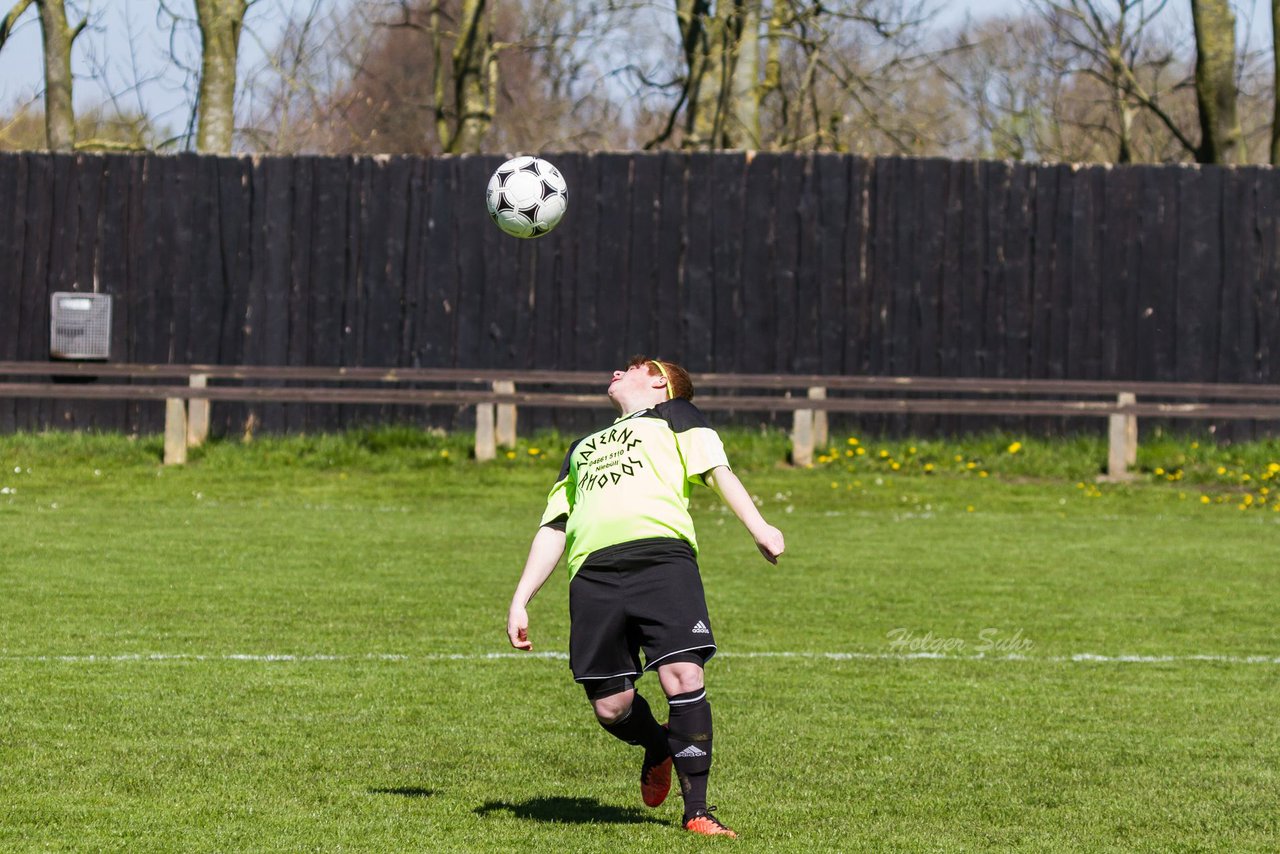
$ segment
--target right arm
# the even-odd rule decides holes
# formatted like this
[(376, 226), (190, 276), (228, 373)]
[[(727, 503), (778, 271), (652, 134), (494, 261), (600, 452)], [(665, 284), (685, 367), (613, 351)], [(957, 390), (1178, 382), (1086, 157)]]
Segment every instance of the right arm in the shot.
[(527, 606), (555, 569), (565, 549), (566, 535), (564, 531), (550, 526), (542, 526), (534, 536), (526, 562), (509, 608), (507, 629), (510, 642), (514, 648), (529, 651), (533, 648), (528, 636), (528, 623)]

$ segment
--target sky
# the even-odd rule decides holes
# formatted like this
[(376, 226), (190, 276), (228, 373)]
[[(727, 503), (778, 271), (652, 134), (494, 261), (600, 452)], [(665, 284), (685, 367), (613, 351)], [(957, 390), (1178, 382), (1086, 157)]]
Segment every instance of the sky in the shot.
[[(69, 0), (91, 10), (91, 27), (77, 40), (73, 53), (77, 109), (105, 102), (114, 94), (123, 111), (147, 113), (162, 126), (178, 132), (190, 122), (190, 92), (194, 90), (194, 74), (169, 62), (170, 44), (190, 68), (198, 67), (199, 43), (193, 20), (174, 26), (172, 19), (161, 10), (160, 0)], [(43, 68), (39, 26), (34, 6), (25, 13), (8, 43), (0, 51), (0, 113), (11, 113), (17, 105), (37, 101), (42, 88)], [(251, 5), (241, 46), (240, 73), (261, 63), (265, 51), (278, 37), (283, 22), (291, 11), (308, 9), (316, 0), (259, 0)], [(940, 7), (939, 27), (953, 26), (967, 15), (976, 18), (1015, 12), (1022, 8), (1025, 0), (937, 0)], [(1262, 0), (1235, 0), (1241, 36), (1256, 46), (1266, 46), (1270, 41), (1269, 6)], [(1189, 0), (1168, 0), (1165, 14), (1176, 29), (1190, 33)], [(192, 0), (169, 0), (168, 8), (194, 19)], [(0, 0), (0, 14), (5, 14), (14, 0)], [(106, 78), (106, 87), (93, 80), (95, 69)], [(346, 0), (319, 0), (326, 5)]]

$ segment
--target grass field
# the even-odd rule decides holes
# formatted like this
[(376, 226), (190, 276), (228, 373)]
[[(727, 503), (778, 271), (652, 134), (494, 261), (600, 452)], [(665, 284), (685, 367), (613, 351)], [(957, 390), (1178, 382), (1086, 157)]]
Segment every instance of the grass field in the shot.
[[(711, 611), (722, 652), (707, 673), (718, 728), (711, 797), (742, 840), (693, 839), (678, 829), (678, 798), (652, 812), (638, 804), (638, 755), (600, 731), (567, 668), (566, 576), (558, 570), (531, 608), (534, 655), (513, 655), (504, 639), (505, 609), (564, 444), (556, 436), (522, 444), (512, 458), (481, 466), (467, 460), (465, 439), (395, 432), (213, 445), (184, 468), (160, 469), (158, 440), (71, 436), (0, 437), (0, 850), (161, 851), (691, 851), (713, 847), (755, 851), (1274, 851), (1279, 848), (1280, 512), (1273, 512), (1280, 447), (1223, 448), (1172, 440), (1144, 444), (1140, 481), (1120, 487), (1092, 482), (1106, 451), (1094, 441), (1032, 442), (997, 436), (956, 445), (840, 439), (811, 471), (779, 468), (780, 438), (741, 433), (728, 444), (767, 517), (785, 531), (789, 549), (777, 569), (760, 560), (745, 532), (704, 493), (695, 502)], [(652, 676), (639, 683), (661, 717), (666, 710)]]

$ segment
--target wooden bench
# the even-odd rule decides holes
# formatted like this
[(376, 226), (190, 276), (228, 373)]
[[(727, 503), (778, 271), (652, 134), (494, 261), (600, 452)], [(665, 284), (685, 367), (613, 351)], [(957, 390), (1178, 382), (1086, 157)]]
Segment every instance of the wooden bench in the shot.
[[(0, 397), (165, 401), (165, 464), (185, 463), (188, 448), (207, 440), (210, 404), (220, 401), (329, 404), (463, 405), (476, 407), (476, 458), (493, 459), (497, 447), (515, 445), (517, 407), (608, 408), (603, 388), (609, 371), (492, 370), (130, 364), (81, 362), (0, 362)], [(1136, 459), (1138, 418), (1280, 421), (1280, 385), (1054, 380), (1031, 380), (703, 373), (693, 375), (699, 407), (707, 411), (792, 412), (792, 462), (803, 467), (812, 464), (814, 448), (827, 445), (827, 413), (1080, 417), (1109, 418), (1108, 478), (1124, 479)], [(517, 390), (527, 385), (594, 388), (590, 393)], [(98, 382), (52, 382), (53, 377), (97, 378)], [(446, 388), (421, 388), (408, 385), (450, 385)]]

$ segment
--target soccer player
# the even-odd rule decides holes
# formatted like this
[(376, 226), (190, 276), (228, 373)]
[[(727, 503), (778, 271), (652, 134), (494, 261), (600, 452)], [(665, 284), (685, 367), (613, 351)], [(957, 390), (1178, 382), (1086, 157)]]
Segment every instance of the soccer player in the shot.
[[(582, 684), (604, 730), (627, 743), (644, 747), (640, 790), (644, 804), (657, 808), (668, 794), (673, 763), (680, 781), (684, 804), (683, 827), (695, 834), (737, 836), (714, 816), (707, 804), (707, 784), (712, 755), (712, 716), (704, 685), (703, 668), (716, 649), (697, 563), (698, 547), (688, 505), (693, 484), (711, 487), (747, 528), (765, 559), (775, 564), (784, 550), (783, 534), (765, 521), (729, 465), (720, 439), (691, 401), (694, 392), (688, 373), (675, 363), (635, 356), (625, 369), (614, 372), (607, 392), (621, 416), (613, 424), (571, 444), (554, 486), (509, 608), (507, 631), (511, 645), (530, 651), (527, 606), (566, 552), (570, 583), (570, 664), (575, 680)], [(656, 670), (670, 709), (668, 724), (659, 725), (634, 682), (648, 670)]]

